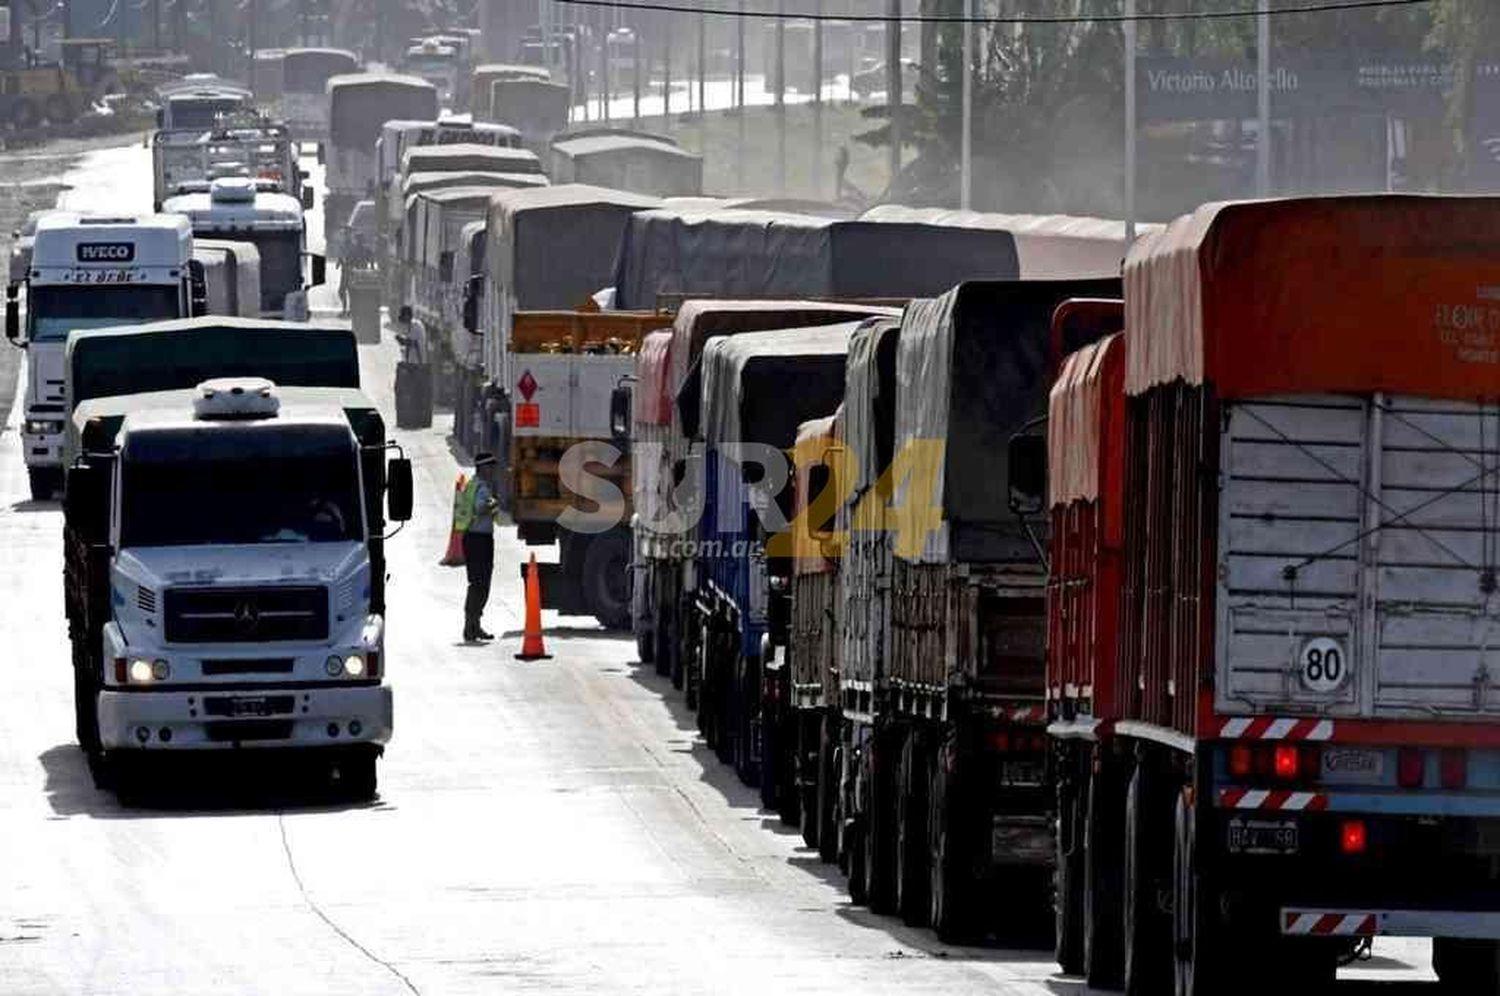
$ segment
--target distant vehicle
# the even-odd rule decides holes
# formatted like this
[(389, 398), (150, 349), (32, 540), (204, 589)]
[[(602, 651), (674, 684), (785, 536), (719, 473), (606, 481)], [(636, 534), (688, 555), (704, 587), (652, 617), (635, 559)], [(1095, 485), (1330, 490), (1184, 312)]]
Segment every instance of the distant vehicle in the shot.
[(492, 86), (497, 80), (528, 78), (544, 81), (550, 80), (550, 72), (543, 67), (517, 64), (492, 63), (476, 66), (471, 75), (469, 110), (476, 122), (494, 121), (492, 102)]
[(194, 130), (206, 131), (216, 127), (223, 116), (251, 109), (251, 93), (239, 87), (223, 83), (200, 80), (188, 85), (177, 86), (159, 91), (160, 104), (157, 111), (157, 126), (160, 131), (175, 134), (186, 142)]
[(357, 201), (371, 197), (377, 192), (380, 175), (376, 154), (376, 142), (386, 121), (396, 120), (437, 121), (439, 109), (438, 91), (431, 83), (410, 76), (372, 73), (332, 77), (327, 83), (332, 121), (327, 171), (327, 198), (325, 202), (325, 243), (330, 257), (339, 258), (343, 241), (343, 224)]
[(703, 157), (682, 148), (670, 139), (646, 133), (633, 133), (615, 130), (585, 131), (557, 136), (552, 143), (551, 176), (556, 183), (584, 183), (661, 197), (698, 195), (702, 193)]
[[(46, 499), (62, 484), (62, 447), (67, 399), (64, 387), (64, 347), (70, 331), (190, 316), (202, 291), (201, 280), (193, 282), (191, 229), (186, 217), (165, 215), (127, 216), (87, 216), (55, 210), (37, 219), (30, 268), (23, 282), (11, 282), (6, 296), (6, 336), (27, 346), (27, 387), (22, 443), (33, 499)], [(26, 323), (22, 329), (18, 295), (23, 285), (26, 291)]]
[(314, 190), (305, 184), (297, 145), (285, 127), (252, 112), (240, 111), (224, 117), (210, 130), (194, 128), (158, 132), (152, 137), (154, 202), (158, 209), (165, 199), (178, 194), (207, 192), (212, 181), (229, 176), (251, 179), (259, 190), (289, 194), (309, 210), (313, 205)]
[(463, 55), (458, 47), (445, 44), (434, 38), (427, 38), (407, 49), (402, 61), (402, 70), (408, 74), (425, 80), (437, 88), (442, 107), (456, 111), (466, 110), (467, 104), (463, 98), (467, 93), (468, 81)]
[(326, 143), (329, 139), (330, 124), (327, 82), (336, 76), (358, 73), (360, 69), (358, 57), (351, 51), (332, 48), (293, 48), (286, 50), (282, 60), (281, 115), (294, 139), (300, 142)]
[(259, 252), (260, 296), (252, 315), (298, 321), (308, 319), (307, 290), (324, 282), (324, 258), (308, 252), (302, 204), (288, 194), (258, 191), (254, 181), (244, 178), (214, 179), (210, 191), (170, 197), (163, 206), (164, 212), (184, 215), (190, 220), (195, 237), (230, 239), (252, 243)]

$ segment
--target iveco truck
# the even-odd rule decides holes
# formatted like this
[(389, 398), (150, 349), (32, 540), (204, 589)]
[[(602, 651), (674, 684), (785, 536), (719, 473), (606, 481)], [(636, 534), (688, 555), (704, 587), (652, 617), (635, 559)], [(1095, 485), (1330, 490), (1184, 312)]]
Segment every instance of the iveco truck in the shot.
[[(7, 286), (6, 337), (29, 350), (22, 443), (33, 500), (49, 498), (62, 484), (61, 448), (66, 416), (63, 355), (68, 334), (74, 330), (186, 317), (193, 311), (192, 234), (187, 218), (170, 215), (95, 217), (57, 210), (38, 219), (30, 264), (24, 279)], [(23, 283), (26, 290), (26, 315), (23, 329), (18, 295)]]

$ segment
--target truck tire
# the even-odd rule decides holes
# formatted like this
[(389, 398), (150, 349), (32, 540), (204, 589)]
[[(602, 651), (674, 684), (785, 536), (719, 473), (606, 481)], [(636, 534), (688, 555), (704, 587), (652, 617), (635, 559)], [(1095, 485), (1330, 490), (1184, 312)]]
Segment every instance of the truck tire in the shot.
[(840, 734), (838, 727), (839, 720), (831, 714), (825, 714), (819, 724), (818, 767), (818, 778), (815, 795), (815, 802), (819, 826), (817, 847), (821, 860), (834, 865), (839, 859), (839, 824), (840, 766), (838, 745)]
[(1084, 976), (1091, 989), (1115, 990), (1123, 986), (1123, 951), (1120, 934), (1122, 920), (1123, 854), (1121, 846), (1123, 835), (1121, 798), (1118, 786), (1119, 762), (1107, 752), (1100, 760), (1097, 771), (1090, 777), (1086, 794), (1087, 810), (1085, 815), (1083, 941)]
[(631, 593), (630, 560), (630, 539), (624, 531), (612, 530), (594, 537), (584, 556), (582, 580), (586, 603), (598, 622), (607, 629), (627, 631), (630, 627)]
[(846, 831), (846, 879), (848, 894), (851, 902), (856, 905), (865, 905), (868, 900), (867, 888), (869, 876), (867, 861), (866, 832), (863, 825), (856, 823)]
[[(730, 689), (728, 712), (733, 732), (733, 761), (737, 777), (746, 787), (760, 787), (759, 768), (754, 755), (755, 716), (760, 696), (760, 670), (758, 658), (736, 653), (735, 680)], [(764, 791), (761, 796), (762, 804), (767, 804), (767, 796)], [(769, 800), (769, 808), (774, 807), (774, 797)]]
[(432, 423), (432, 397), (431, 368), (424, 364), (399, 362), (396, 368), (394, 389), (397, 427), (403, 429), (418, 429), (429, 428)]
[(333, 770), (334, 789), (340, 799), (351, 802), (365, 802), (374, 800), (378, 792), (377, 757), (374, 751), (349, 754), (336, 760)]
[(60, 468), (42, 467), (27, 467), (28, 478), (31, 497), (33, 501), (49, 501), (53, 499), (62, 487), (62, 472)]
[(1489, 994), (1500, 992), (1500, 942), (1490, 940), (1434, 938), (1432, 960), (1434, 970), (1444, 991), (1456, 994)]
[(824, 741), (826, 737), (826, 718), (819, 712), (813, 712), (810, 716), (799, 714), (797, 724), (798, 736), (793, 783), (800, 805), (800, 832), (803, 843), (809, 848), (819, 851), (822, 831), (822, 812), (820, 806), (822, 795)]
[(930, 912), (930, 871), (928, 857), (929, 837), (927, 821), (929, 773), (920, 729), (911, 726), (902, 749), (899, 773), (899, 800), (896, 824), (896, 895), (897, 909), (905, 923), (914, 927), (926, 926)]
[(964, 819), (961, 763), (957, 744), (950, 738), (935, 754), (932, 770), (930, 817), (930, 922), (939, 940), (949, 944), (963, 944), (975, 939), (976, 928), (973, 890), (974, 869), (971, 858), (974, 848), (968, 821)]
[(92, 758), (99, 754), (101, 747), (98, 724), (96, 684), (90, 672), (84, 667), (80, 667), (75, 659), (74, 675), (75, 734), (80, 747), (87, 757)]
[(867, 808), (864, 818), (865, 893), (870, 910), (876, 913), (886, 913), (892, 910), (895, 898), (894, 819), (896, 796), (895, 759), (900, 756), (891, 731), (878, 728), (869, 745)]
[(9, 118), (10, 122), (16, 130), (26, 130), (36, 126), (40, 117), (39, 111), (34, 101), (26, 97), (20, 97), (11, 107)]
[(1224, 996), (1239, 989), (1221, 971), (1225, 952), (1217, 942), (1220, 932), (1216, 916), (1217, 906), (1210, 894), (1210, 886), (1202, 881), (1196, 851), (1197, 831), (1195, 813), (1187, 807), (1185, 798), (1179, 793), (1175, 808), (1174, 826), (1173, 911), (1174, 996)]
[(45, 117), (50, 124), (55, 125), (67, 124), (73, 121), (77, 116), (72, 100), (64, 93), (55, 93), (46, 97), (43, 105)]
[(1155, 787), (1145, 764), (1137, 764), (1127, 792), (1125, 810), (1124, 882), (1122, 928), (1123, 956), (1123, 982), (1125, 996), (1157, 996), (1169, 990), (1170, 931), (1166, 926), (1158, 902), (1159, 869), (1156, 861), (1160, 828), (1154, 811), (1156, 799)]
[(1084, 908), (1085, 874), (1084, 844), (1085, 824), (1083, 803), (1086, 778), (1073, 750), (1069, 748), (1058, 761), (1065, 775), (1057, 780), (1057, 825), (1055, 836), (1057, 852), (1054, 869), (1054, 900), (1056, 923), (1055, 956), (1064, 975), (1084, 975)]

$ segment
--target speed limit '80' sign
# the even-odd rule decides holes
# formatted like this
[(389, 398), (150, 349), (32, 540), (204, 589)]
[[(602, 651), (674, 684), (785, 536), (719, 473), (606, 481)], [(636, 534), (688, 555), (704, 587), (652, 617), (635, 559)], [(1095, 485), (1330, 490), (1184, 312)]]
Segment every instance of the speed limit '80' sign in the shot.
[(1338, 691), (1346, 682), (1351, 670), (1351, 664), (1344, 644), (1339, 640), (1329, 637), (1316, 637), (1307, 640), (1303, 643), (1298, 654), (1297, 667), (1300, 680), (1304, 687), (1313, 692), (1326, 694)]

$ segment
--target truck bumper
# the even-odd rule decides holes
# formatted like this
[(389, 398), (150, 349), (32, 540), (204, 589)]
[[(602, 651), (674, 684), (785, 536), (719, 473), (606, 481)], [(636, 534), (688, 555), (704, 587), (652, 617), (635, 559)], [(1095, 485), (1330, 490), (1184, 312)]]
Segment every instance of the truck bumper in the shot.
[(232, 691), (148, 691), (132, 692), (104, 691), (99, 694), (98, 717), (102, 746), (107, 750), (130, 749), (170, 751), (347, 746), (357, 744), (385, 744), (393, 732), (393, 691), (384, 684), (344, 688), (319, 687), (307, 688), (290, 687), (236, 694)]
[(1284, 907), (1281, 911), (1281, 933), (1285, 936), (1330, 937), (1358, 937), (1391, 936), (1462, 938), (1473, 939), (1500, 939), (1500, 911), (1467, 911), (1400, 909), (1335, 909), (1296, 907)]
[(24, 461), (27, 467), (62, 467), (63, 437), (61, 433), (43, 434), (23, 433), (22, 438)]

